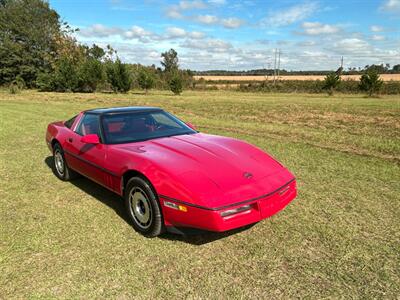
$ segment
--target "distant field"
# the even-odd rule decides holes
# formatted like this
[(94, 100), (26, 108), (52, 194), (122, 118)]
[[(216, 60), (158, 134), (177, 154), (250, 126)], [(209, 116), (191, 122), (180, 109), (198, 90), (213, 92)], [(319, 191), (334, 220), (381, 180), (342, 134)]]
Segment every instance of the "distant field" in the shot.
[[(320, 299), (398, 299), (400, 292), (400, 100), (398, 96), (367, 98), (358, 95), (278, 94), (244, 93), (229, 91), (186, 91), (179, 97), (167, 92), (151, 91), (148, 96), (136, 91), (128, 94), (100, 94), (44, 93), (25, 91), (15, 95), (0, 90), (0, 299), (177, 299), (288, 299), (297, 298)], [(299, 195), (286, 209), (246, 230), (222, 234), (208, 234), (186, 238), (170, 234), (154, 239), (147, 239), (135, 232), (128, 223), (122, 199), (84, 178), (69, 182), (62, 182), (55, 177), (50, 168), (52, 157), (44, 142), (45, 126), (53, 120), (64, 120), (85, 109), (98, 107), (143, 105), (159, 106), (196, 125), (200, 131), (243, 139), (267, 151), (294, 172), (298, 181)]]
[[(195, 79), (198, 80), (201, 78), (203, 78), (208, 81), (258, 81), (273, 80), (273, 76), (194, 76)], [(285, 76), (279, 76), (279, 80), (322, 80), (326, 77), (323, 75), (289, 75)], [(400, 74), (380, 74), (381, 78), (385, 81), (389, 81), (391, 80), (396, 81), (400, 81)], [(343, 75), (341, 79), (345, 80), (351, 79), (355, 80), (359, 80), (360, 75)]]

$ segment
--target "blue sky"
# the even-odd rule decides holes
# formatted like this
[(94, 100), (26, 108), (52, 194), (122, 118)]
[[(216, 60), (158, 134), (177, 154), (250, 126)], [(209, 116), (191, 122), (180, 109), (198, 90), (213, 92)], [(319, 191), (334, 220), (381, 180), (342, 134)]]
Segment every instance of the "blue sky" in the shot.
[(111, 44), (124, 62), (159, 65), (160, 53), (171, 48), (177, 49), (181, 67), (198, 70), (221, 69), (237, 70), (254, 69), (273, 66), (274, 49), (281, 49), (281, 67), (290, 70), (317, 70), (336, 69), (339, 65), (341, 56), (344, 56), (344, 67), (362, 67), (368, 64), (379, 63), (400, 64), (400, 0), (393, 0), (281, 1), (262, 1), (250, 0), (244, 1), (222, 0), (164, 1), (160, 0), (135, 1), (129, 0), (93, 0), (89, 1), (67, 0), (51, 0), (50, 4), (60, 15), (62, 19), (80, 30), (76, 35), (77, 40), (83, 43), (104, 45)]

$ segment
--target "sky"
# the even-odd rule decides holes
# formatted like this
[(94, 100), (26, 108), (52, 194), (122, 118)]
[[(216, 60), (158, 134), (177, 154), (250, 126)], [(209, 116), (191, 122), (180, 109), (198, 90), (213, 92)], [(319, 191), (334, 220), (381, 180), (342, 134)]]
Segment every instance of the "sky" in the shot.
[(329, 1), (317, 0), (295, 1), (246, 0), (242, 1), (226, 0), (189, 0), (175, 1), (153, 0), (136, 1), (132, 0), (50, 0), (50, 6), (58, 12), (62, 20), (79, 29), (75, 36), (78, 41), (90, 45), (95, 43), (101, 46), (109, 44), (117, 51), (119, 57), (125, 62), (160, 66), (161, 53), (173, 48), (178, 52), (180, 68), (196, 70), (245, 70), (267, 68), (273, 68), (276, 48), (280, 53), (280, 68), (288, 70), (331, 70), (339, 68), (342, 55), (345, 69), (383, 63), (400, 64), (400, 0), (343, 0)]

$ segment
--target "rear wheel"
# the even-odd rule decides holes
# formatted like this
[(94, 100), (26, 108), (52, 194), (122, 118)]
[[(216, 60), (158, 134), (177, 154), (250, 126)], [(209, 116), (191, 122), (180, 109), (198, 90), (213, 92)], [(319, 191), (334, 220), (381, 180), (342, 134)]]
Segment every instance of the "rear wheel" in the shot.
[(76, 172), (69, 168), (66, 162), (63, 150), (60, 144), (56, 143), (53, 148), (53, 153), (54, 171), (55, 175), (60, 179), (64, 181), (68, 181), (72, 179), (76, 176)]
[(161, 209), (155, 193), (151, 187), (151, 184), (145, 179), (138, 177), (133, 177), (127, 183), (124, 195), (126, 208), (134, 229), (147, 237), (154, 237), (159, 235), (165, 231)]

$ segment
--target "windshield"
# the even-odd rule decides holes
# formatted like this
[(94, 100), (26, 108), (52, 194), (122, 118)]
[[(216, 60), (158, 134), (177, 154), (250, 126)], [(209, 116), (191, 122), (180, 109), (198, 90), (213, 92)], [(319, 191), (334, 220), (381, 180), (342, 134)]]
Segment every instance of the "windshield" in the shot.
[(102, 118), (102, 126), (106, 144), (114, 144), (134, 142), (157, 138), (179, 135), (186, 134), (192, 134), (197, 132), (186, 125), (186, 124), (175, 117), (163, 111), (151, 111), (147, 112), (134, 112), (111, 114), (105, 114)]

